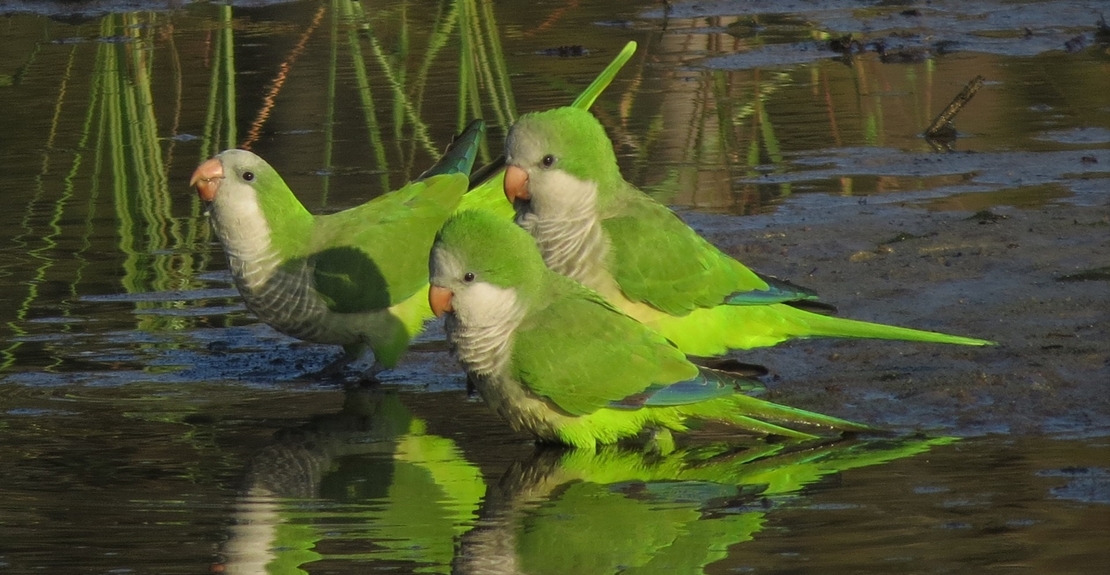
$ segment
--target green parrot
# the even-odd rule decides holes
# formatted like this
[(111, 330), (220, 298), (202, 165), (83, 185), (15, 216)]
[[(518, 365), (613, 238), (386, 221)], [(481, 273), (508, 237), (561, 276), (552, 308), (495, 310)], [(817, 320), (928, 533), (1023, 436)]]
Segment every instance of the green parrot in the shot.
[(547, 268), (532, 238), (521, 228), (486, 211), (462, 211), (452, 216), (436, 236), (430, 259), (429, 304), (438, 317), (447, 314), (445, 328), (450, 345), (484, 400), (517, 430), (527, 430), (544, 442), (556, 442), (584, 449), (612, 443), (647, 429), (663, 432), (684, 431), (697, 421), (713, 421), (758, 434), (803, 438), (815, 436), (782, 425), (801, 424), (847, 430), (866, 430), (866, 426), (764, 401), (737, 391), (759, 391), (762, 386), (756, 381), (697, 366), (665, 338), (613, 307), (596, 292)]
[(562, 108), (523, 116), (511, 128), (506, 141), (505, 193), (517, 211), (516, 221), (534, 237), (549, 267), (597, 291), (617, 308), (655, 330), (692, 356), (717, 356), (730, 350), (772, 346), (791, 338), (819, 336), (894, 339), (982, 346), (994, 343), (983, 340), (833, 317), (801, 308), (813, 306), (816, 295), (809, 290), (755, 273), (703, 239), (673, 212), (621, 178), (612, 144), (598, 120), (586, 110)]
[[(467, 192), (470, 174), (484, 125), (476, 120), (457, 140), (445, 157), (411, 184), (347, 210), (317, 217), (308, 212), (275, 170), (255, 154), (244, 150), (227, 150), (201, 164), (190, 179), (201, 199), (210, 204), (208, 215), (227, 256), (232, 277), (249, 310), (278, 331), (306, 341), (343, 346), (344, 354), (320, 371), (320, 375), (334, 375), (371, 348), (375, 359), (369, 378), (381, 368), (392, 368), (432, 314), (427, 303), (427, 259), (434, 234), (455, 209), (483, 209), (509, 219), (513, 213), (502, 197), (503, 172), (495, 161), (483, 182)], [(630, 42), (571, 105), (588, 109), (636, 50), (636, 42)]]
[(208, 215), (227, 256), (234, 281), (248, 308), (267, 324), (292, 337), (318, 343), (343, 345), (345, 354), (324, 370), (331, 374), (362, 355), (367, 347), (372, 348), (377, 367), (392, 368), (431, 314), (427, 304), (426, 259), (434, 234), (460, 203), (468, 190), (469, 176), (484, 129), (484, 121), (472, 122), (442, 159), (414, 182), (359, 206), (333, 214), (314, 216), (301, 204), (274, 168), (249, 150), (226, 150), (198, 166), (190, 182), (209, 205)]

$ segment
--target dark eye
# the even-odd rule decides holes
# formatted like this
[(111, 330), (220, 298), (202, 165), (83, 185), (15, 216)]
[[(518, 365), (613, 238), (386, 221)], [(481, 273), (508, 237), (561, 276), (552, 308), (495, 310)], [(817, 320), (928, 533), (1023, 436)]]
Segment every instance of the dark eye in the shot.
[(463, 276), (463, 280), (468, 283), (474, 281), (475, 277), (474, 273), (470, 272), (468, 272)]
[(248, 182), (252, 181), (255, 177), (254, 173), (249, 171), (247, 171), (242, 174), (243, 181), (244, 180)]
[(542, 157), (542, 165), (546, 168), (550, 168), (555, 162), (556, 158), (553, 155), (549, 154)]

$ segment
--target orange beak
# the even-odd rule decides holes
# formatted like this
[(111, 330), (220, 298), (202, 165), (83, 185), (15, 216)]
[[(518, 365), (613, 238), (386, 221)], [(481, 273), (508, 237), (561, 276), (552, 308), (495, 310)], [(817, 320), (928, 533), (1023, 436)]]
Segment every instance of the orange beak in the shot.
[(509, 164), (506, 168), (504, 182), (504, 192), (509, 202), (514, 204), (516, 199), (529, 200), (530, 198), (528, 183), (529, 178), (527, 174), (522, 168)]
[(195, 187), (199, 196), (203, 201), (212, 202), (215, 198), (217, 192), (224, 176), (222, 163), (216, 158), (211, 158), (200, 165), (193, 173), (190, 181), (190, 185)]
[(429, 304), (436, 317), (441, 317), (446, 313), (453, 312), (452, 302), (453, 294), (449, 289), (438, 286), (432, 285), (429, 290)]

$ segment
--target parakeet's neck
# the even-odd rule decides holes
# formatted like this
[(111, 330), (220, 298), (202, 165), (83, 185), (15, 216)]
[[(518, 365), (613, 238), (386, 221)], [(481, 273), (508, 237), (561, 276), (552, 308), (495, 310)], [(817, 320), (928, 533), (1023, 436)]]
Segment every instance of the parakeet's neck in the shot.
[(511, 356), (512, 334), (525, 317), (526, 307), (518, 299), (514, 290), (479, 283), (461, 294), (456, 294), (454, 302), (455, 313), (448, 317), (445, 326), (449, 340), (459, 360), (469, 372), (479, 376), (485, 376), (503, 373)]
[(276, 269), (291, 256), (285, 249), (290, 245), (305, 245), (310, 242), (306, 235), (311, 233), (312, 217), (298, 202), (288, 215), (294, 222), (281, 221), (286, 214), (279, 214), (281, 218), (268, 217), (268, 212), (253, 191), (243, 193), (225, 194), (212, 203), (209, 213), (213, 229), (223, 245), (236, 285), (249, 290), (256, 288), (271, 277)]
[[(611, 279), (605, 265), (609, 247), (602, 228), (597, 207), (598, 183), (579, 179), (565, 172), (549, 173), (542, 183), (534, 182), (531, 198), (517, 214), (516, 222), (534, 237), (546, 264), (550, 269), (596, 289)], [(546, 190), (535, 189), (537, 185), (543, 186)]]
[(565, 417), (552, 411), (542, 398), (536, 396), (512, 376), (511, 362), (514, 344), (513, 335), (523, 322), (527, 321), (528, 304), (518, 298), (514, 290), (486, 285), (480, 290), (469, 289), (467, 294), (455, 294), (454, 305), (455, 312), (447, 317), (445, 329), (455, 354), (475, 383), (479, 393), (487, 405), (505, 419), (516, 430), (527, 430), (548, 441), (558, 440), (557, 429)]

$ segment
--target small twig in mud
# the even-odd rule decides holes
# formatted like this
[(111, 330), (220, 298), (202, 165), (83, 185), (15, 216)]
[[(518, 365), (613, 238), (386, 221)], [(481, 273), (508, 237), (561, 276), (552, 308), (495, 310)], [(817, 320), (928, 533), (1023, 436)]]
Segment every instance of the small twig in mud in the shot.
[(946, 136), (951, 137), (955, 130), (950, 122), (983, 85), (984, 79), (980, 74), (972, 80), (933, 121), (923, 134), (928, 138), (942, 138)]

